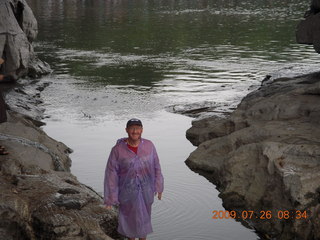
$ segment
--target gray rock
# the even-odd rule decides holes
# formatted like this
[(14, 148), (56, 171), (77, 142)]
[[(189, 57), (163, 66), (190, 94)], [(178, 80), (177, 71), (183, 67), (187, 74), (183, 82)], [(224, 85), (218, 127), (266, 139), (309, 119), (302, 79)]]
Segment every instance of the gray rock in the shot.
[(233, 122), (229, 121), (226, 117), (222, 117), (212, 116), (213, 117), (205, 118), (200, 120), (196, 120), (192, 122), (192, 128), (188, 129), (186, 133), (187, 138), (193, 145), (197, 146), (201, 143), (209, 139), (215, 138), (218, 137), (223, 136), (234, 131), (234, 127)]
[[(192, 128), (188, 130), (187, 135), (194, 145), (198, 145), (197, 149), (190, 155), (186, 162), (189, 167), (207, 178), (216, 185), (222, 199), (224, 207), (228, 210), (236, 210), (240, 215), (242, 211), (253, 210), (259, 216), (261, 210), (272, 211), (272, 217), (266, 221), (255, 218), (242, 220), (251, 226), (264, 238), (272, 238), (284, 240), (291, 239), (320, 239), (320, 230), (319, 226), (320, 218), (319, 212), (320, 206), (320, 117), (320, 72), (292, 78), (275, 79), (272, 83), (262, 86), (257, 90), (247, 95), (241, 102), (236, 110), (227, 118), (211, 118), (193, 122)], [(277, 218), (279, 211), (291, 211), (290, 219), (285, 222)], [(306, 219), (294, 218), (297, 210), (308, 213)]]
[(44, 74), (50, 73), (51, 71), (50, 67), (36, 58), (31, 42), (34, 40), (37, 34), (38, 30), (37, 22), (31, 10), (25, 0), (2, 0), (0, 3), (0, 53), (5, 62), (2, 67), (3, 73), (10, 74), (16, 77), (21, 77), (29, 75), (35, 77)]
[[(41, 91), (51, 83), (43, 80), (40, 81), (36, 80), (31, 81), (26, 79), (20, 79), (18, 85), (13, 88), (9, 86), (11, 88), (4, 90), (6, 104), (10, 110), (21, 113), (34, 123), (37, 126), (41, 126), (45, 124), (41, 121), (44, 117), (45, 110), (42, 106), (43, 102), (40, 95)], [(1, 85), (0, 88), (1, 88), (5, 85)]]
[(70, 150), (67, 146), (49, 137), (29, 120), (18, 113), (9, 111), (7, 122), (0, 125), (0, 144), (7, 149), (10, 155), (0, 156), (0, 189), (1, 193), (0, 202), (0, 214), (1, 218), (0, 229), (0, 239), (77, 239), (81, 240), (94, 239), (111, 239), (110, 235), (117, 239), (122, 239), (116, 232), (117, 222), (117, 213), (113, 210), (109, 211), (104, 208), (102, 197), (89, 187), (81, 183), (69, 172), (71, 163), (68, 154)]
[(313, 45), (316, 52), (320, 54), (320, 4), (320, 0), (313, 0), (310, 7), (310, 10), (306, 12), (305, 17), (305, 19), (301, 21), (300, 22), (297, 27), (296, 34), (296, 39), (298, 43), (304, 44), (308, 44)]
[[(105, 240), (112, 239), (124, 239), (116, 232), (117, 222), (117, 212), (113, 210), (105, 210), (102, 197), (91, 188), (79, 182), (70, 172), (71, 161), (68, 155), (73, 151), (62, 143), (58, 142), (46, 135), (40, 128), (44, 110), (41, 106), (40, 92), (50, 83), (20, 79), (13, 88), (4, 84), (0, 87), (5, 93), (6, 102), (8, 106), (8, 121), (0, 125), (0, 145), (5, 147), (10, 155), (0, 155), (0, 214), (1, 218), (0, 225), (0, 239), (36, 240), (40, 239), (75, 240), (101, 239)], [(0, 52), (5, 61), (2, 70), (7, 74), (11, 74), (16, 77), (26, 76), (37, 77), (42, 74), (50, 72), (47, 64), (38, 60), (35, 55), (31, 43), (37, 35), (37, 23), (25, 0), (2, 0), (0, 4)]]
[(34, 55), (33, 55), (29, 62), (28, 69), (28, 76), (31, 78), (38, 78), (43, 75), (45, 75), (52, 72), (52, 71), (49, 64), (41, 60)]
[(165, 107), (167, 111), (175, 113), (181, 114), (192, 117), (203, 118), (208, 117), (205, 115), (213, 114), (221, 116), (225, 116), (232, 112), (234, 106), (229, 105), (224, 103), (220, 103), (205, 101), (196, 103), (188, 104), (178, 104)]

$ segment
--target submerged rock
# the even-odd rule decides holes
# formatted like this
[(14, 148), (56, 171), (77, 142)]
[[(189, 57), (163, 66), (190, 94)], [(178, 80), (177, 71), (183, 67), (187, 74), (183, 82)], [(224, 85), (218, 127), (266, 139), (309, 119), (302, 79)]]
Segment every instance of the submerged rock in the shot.
[(184, 115), (191, 117), (204, 118), (208, 115), (212, 115), (213, 114), (217, 115), (222, 116), (228, 115), (234, 108), (235, 107), (230, 104), (223, 103), (219, 103), (206, 101), (202, 102), (189, 104), (177, 104), (165, 107), (167, 111)]
[(35, 77), (52, 72), (49, 65), (43, 62), (36, 57), (33, 49), (32, 42), (37, 37), (38, 29), (37, 22), (32, 11), (25, 0), (2, 0), (0, 3), (0, 57), (5, 60), (1, 70), (6, 74), (10, 74), (16, 78), (26, 76)]
[[(186, 164), (193, 170), (204, 176), (216, 185), (226, 209), (237, 211), (240, 220), (247, 223), (255, 229), (263, 239), (279, 239), (283, 240), (296, 239), (320, 239), (320, 132), (320, 72), (292, 78), (275, 79), (269, 84), (263, 85), (257, 90), (247, 95), (241, 102), (236, 110), (227, 118), (214, 117), (193, 122), (192, 128), (187, 131), (187, 138), (198, 147), (186, 160)], [(241, 214), (248, 210), (253, 211), (253, 216), (244, 218)], [(267, 218), (262, 216), (266, 211), (271, 211)], [(288, 213), (288, 219), (284, 219), (283, 212)]]

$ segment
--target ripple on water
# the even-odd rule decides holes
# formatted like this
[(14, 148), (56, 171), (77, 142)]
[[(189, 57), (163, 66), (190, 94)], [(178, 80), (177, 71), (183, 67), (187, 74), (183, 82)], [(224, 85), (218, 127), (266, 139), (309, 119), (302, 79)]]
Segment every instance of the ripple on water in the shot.
[[(65, 1), (43, 1), (29, 0), (39, 20), (40, 38), (34, 47), (43, 59), (48, 59), (55, 71), (47, 80), (53, 82), (43, 93), (47, 109), (47, 114), (52, 115), (47, 128), (54, 126), (51, 134), (56, 138), (71, 145), (75, 152), (72, 156), (74, 169), (78, 169), (77, 176), (100, 191), (102, 178), (101, 166), (105, 166), (105, 145), (114, 145), (115, 137), (123, 135), (121, 122), (130, 115), (142, 116), (151, 127), (146, 132), (152, 139), (157, 138), (160, 144), (168, 144), (159, 151), (160, 155), (169, 154), (162, 159), (165, 178), (165, 190), (162, 201), (155, 200), (153, 212), (154, 233), (150, 235), (150, 240), (179, 239), (213, 239), (218, 240), (241, 239), (256, 239), (256, 236), (233, 220), (212, 221), (211, 214), (213, 210), (223, 210), (218, 194), (213, 185), (203, 178), (192, 172), (182, 163), (192, 149), (185, 141), (185, 132), (192, 120), (162, 111), (167, 106), (183, 106), (192, 104), (213, 107), (215, 111), (223, 111), (236, 105), (248, 91), (249, 85), (257, 86), (265, 76), (281, 68), (285, 68), (282, 75), (290, 76), (294, 73), (307, 71), (302, 65), (317, 68), (319, 57), (312, 47), (295, 44), (294, 38), (288, 29), (293, 28), (308, 7), (309, 2), (296, 0), (284, 1), (173, 1), (107, 1), (103, 0), (89, 1), (73, 1), (73, 5)], [(171, 153), (167, 150), (174, 145)], [(97, 164), (89, 164), (93, 161)]]
[[(179, 236), (184, 237), (190, 236), (190, 239), (208, 239), (209, 233), (206, 235), (202, 233), (203, 229), (203, 222), (210, 222), (210, 214), (215, 202), (216, 192), (213, 186), (205, 180), (201, 183), (193, 181), (193, 174), (186, 173), (185, 169), (180, 169), (170, 170), (166, 173), (169, 179), (166, 179), (166, 182), (170, 182), (166, 186), (166, 190), (161, 203), (155, 202), (153, 216), (153, 221), (157, 226), (161, 226), (161, 229), (165, 229), (166, 234), (162, 233), (161, 237), (169, 236), (176, 235), (175, 239), (180, 239)], [(207, 196), (205, 198), (201, 197), (200, 200), (199, 196)], [(213, 191), (211, 194), (210, 190), (211, 188)], [(189, 229), (191, 225), (193, 229)], [(205, 215), (207, 215), (207, 220)], [(177, 234), (177, 229), (179, 230)]]

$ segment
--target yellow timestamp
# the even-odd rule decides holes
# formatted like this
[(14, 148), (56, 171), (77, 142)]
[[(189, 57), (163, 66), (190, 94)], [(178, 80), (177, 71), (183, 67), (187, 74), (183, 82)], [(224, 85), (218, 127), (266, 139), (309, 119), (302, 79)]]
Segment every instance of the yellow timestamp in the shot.
[(249, 210), (237, 211), (231, 210), (233, 211), (221, 210), (216, 210), (212, 211), (212, 219), (244, 219), (242, 220), (251, 219), (257, 219), (266, 220), (274, 218), (282, 220), (282, 219), (286, 220), (291, 219), (306, 219), (308, 218), (308, 214), (307, 210), (281, 210), (273, 211), (269, 210), (253, 211)]

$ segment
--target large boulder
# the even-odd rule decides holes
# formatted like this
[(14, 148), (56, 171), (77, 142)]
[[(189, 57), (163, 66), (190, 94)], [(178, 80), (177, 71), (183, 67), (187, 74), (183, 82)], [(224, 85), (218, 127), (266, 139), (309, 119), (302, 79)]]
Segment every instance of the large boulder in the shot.
[(2, 0), (0, 3), (0, 56), (6, 61), (1, 68), (3, 73), (10, 74), (17, 78), (28, 75), (31, 77), (37, 77), (41, 75), (49, 73), (51, 71), (49, 65), (39, 60), (36, 56), (31, 42), (36, 38), (38, 31), (37, 22), (32, 11), (25, 0)]
[(311, 7), (310, 5), (310, 10), (305, 13), (305, 19), (301, 21), (300, 22), (297, 27), (296, 34), (296, 39), (298, 43), (305, 44), (313, 45), (316, 52), (320, 54), (320, 0), (312, 0)]
[(116, 231), (117, 225), (117, 214), (115, 210), (104, 209), (102, 196), (96, 192), (92, 188), (81, 183), (70, 172), (71, 161), (69, 157), (71, 150), (66, 145), (51, 138), (39, 127), (43, 124), (41, 121), (42, 111), (38, 104), (42, 102), (40, 92), (47, 86), (48, 82), (38, 81), (32, 81), (21, 79), (18, 86), (8, 92), (6, 98), (8, 106), (8, 121), (0, 124), (0, 145), (4, 146), (9, 155), (0, 155), (0, 235), (0, 239), (13, 240), (36, 240), (40, 239), (63, 240), (103, 240), (109, 240), (110, 236), (116, 239), (122, 239)]
[[(272, 83), (267, 83), (245, 97), (234, 112), (227, 118), (212, 118), (193, 122), (193, 127), (187, 131), (187, 138), (198, 147), (185, 162), (189, 167), (207, 178), (216, 185), (222, 199), (224, 207), (228, 210), (234, 210), (238, 212), (239, 219), (253, 227), (265, 239), (279, 239), (283, 240), (296, 239), (320, 239), (320, 103), (320, 72), (299, 77), (275, 79)], [(249, 210), (255, 214), (250, 218), (244, 219), (242, 213)], [(285, 210), (289, 212), (289, 219), (280, 219)], [(261, 219), (262, 215), (268, 211), (272, 211), (268, 219)], [(299, 213), (306, 213), (303, 217), (299, 217)]]
[(1, 194), (0, 203), (0, 239), (13, 240), (36, 240), (40, 239), (73, 240), (107, 240), (121, 237), (116, 233), (117, 221), (117, 213), (113, 210), (108, 211), (104, 208), (102, 197), (91, 188), (79, 182), (70, 172), (71, 162), (67, 154), (72, 151), (62, 143), (56, 141), (48, 136), (30, 120), (18, 113), (9, 110), (8, 115), (8, 121), (0, 125), (0, 145), (4, 146), (10, 155), (0, 155), (0, 190)]

